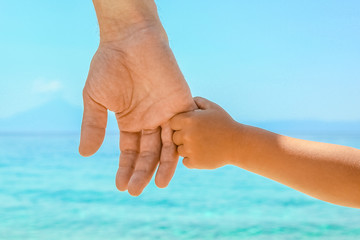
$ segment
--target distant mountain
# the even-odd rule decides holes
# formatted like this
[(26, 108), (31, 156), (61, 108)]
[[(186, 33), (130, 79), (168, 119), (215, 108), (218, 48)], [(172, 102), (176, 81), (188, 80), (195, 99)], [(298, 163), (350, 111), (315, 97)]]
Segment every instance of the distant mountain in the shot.
[[(49, 132), (53, 133), (54, 132), (58, 133), (65, 132), (80, 132), (83, 108), (72, 105), (61, 99), (56, 99), (38, 107), (5, 119), (0, 119), (0, 132), (4, 133), (27, 133), (40, 132), (44, 133)], [(109, 115), (109, 130), (116, 130), (116, 124), (113, 116)]]
[[(0, 119), (0, 133), (35, 133), (40, 132), (45, 133), (80, 132), (83, 108), (72, 105), (61, 99), (56, 99), (39, 107), (5, 119)], [(360, 134), (360, 121), (346, 122), (332, 122), (301, 120), (287, 120), (285, 121), (265, 121), (259, 122), (253, 121), (243, 122), (243, 123), (263, 128), (274, 132), (283, 133), (320, 134), (339, 133), (344, 134)], [(117, 126), (115, 118), (112, 113), (109, 115), (108, 126), (107, 130), (111, 132), (117, 131)]]

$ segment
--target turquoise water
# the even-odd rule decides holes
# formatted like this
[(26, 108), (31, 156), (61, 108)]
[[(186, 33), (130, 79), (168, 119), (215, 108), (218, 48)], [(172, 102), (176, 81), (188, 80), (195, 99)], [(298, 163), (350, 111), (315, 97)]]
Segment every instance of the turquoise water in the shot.
[[(118, 140), (116, 135), (108, 136), (101, 150), (92, 158), (82, 158), (77, 154), (78, 135), (1, 135), (0, 140), (0, 240), (21, 239), (77, 239), (206, 239), (360, 239), (360, 210), (331, 205), (309, 197), (269, 180), (234, 167), (227, 167), (214, 171), (205, 171), (187, 170), (180, 164), (172, 183), (167, 189), (157, 189), (152, 181), (141, 197), (135, 198), (115, 190), (114, 179), (118, 162)], [(360, 147), (360, 136), (302, 136), (307, 139), (324, 141)]]

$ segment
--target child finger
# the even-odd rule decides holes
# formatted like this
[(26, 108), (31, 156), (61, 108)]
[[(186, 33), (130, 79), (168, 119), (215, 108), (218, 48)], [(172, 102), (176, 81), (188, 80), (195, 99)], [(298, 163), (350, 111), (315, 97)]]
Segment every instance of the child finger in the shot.
[(188, 168), (190, 169), (194, 169), (194, 167), (191, 162), (190, 158), (186, 157), (183, 159), (183, 165)]
[(216, 107), (218, 107), (218, 105), (213, 102), (212, 102), (207, 99), (200, 97), (195, 97), (194, 100), (198, 107), (203, 110), (210, 109)]
[(175, 131), (173, 135), (173, 139), (172, 137), (174, 143), (179, 146), (180, 145), (184, 144), (183, 143), (183, 139), (182, 132), (180, 131)]
[(178, 154), (182, 157), (186, 157), (184, 158), (188, 157), (188, 155), (185, 149), (184, 145), (181, 145), (177, 147), (177, 150)]
[(156, 185), (160, 188), (164, 188), (168, 185), (172, 178), (175, 172), (177, 165), (179, 157), (177, 151), (177, 147), (174, 143), (172, 139), (173, 135), (173, 130), (170, 128), (169, 123), (166, 123), (161, 126), (161, 136), (162, 146), (159, 165), (156, 175), (155, 180)]
[(193, 114), (193, 112), (188, 112), (184, 113), (181, 113), (176, 115), (171, 119), (170, 120), (170, 127), (175, 131), (183, 129), (183, 127), (187, 125), (188, 121), (191, 117)]

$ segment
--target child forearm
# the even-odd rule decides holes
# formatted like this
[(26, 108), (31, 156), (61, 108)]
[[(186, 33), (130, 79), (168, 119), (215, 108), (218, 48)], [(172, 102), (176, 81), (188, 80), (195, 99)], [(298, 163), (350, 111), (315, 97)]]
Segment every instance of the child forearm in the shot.
[(183, 164), (189, 168), (210, 169), (221, 167), (228, 164), (232, 164), (244, 169), (271, 179), (319, 199), (339, 205), (360, 208), (360, 150), (348, 147), (330, 144), (307, 141), (280, 135), (257, 128), (240, 124), (234, 121), (219, 105), (202, 98), (195, 98), (195, 102), (201, 110), (180, 114), (174, 117), (171, 121), (172, 128), (175, 132), (173, 138), (174, 142), (178, 146), (178, 153), (184, 157)]
[(360, 150), (348, 147), (331, 144), (321, 143), (297, 139), (280, 135), (257, 128), (248, 126), (241, 125), (238, 137), (237, 138), (238, 146), (234, 146), (235, 152), (232, 164), (281, 183), (304, 193), (325, 201), (345, 206), (360, 208)]

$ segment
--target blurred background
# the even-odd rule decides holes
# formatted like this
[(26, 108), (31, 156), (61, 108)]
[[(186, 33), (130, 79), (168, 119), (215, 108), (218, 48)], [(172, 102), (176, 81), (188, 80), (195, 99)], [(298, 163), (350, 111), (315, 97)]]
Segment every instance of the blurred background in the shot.
[[(360, 210), (336, 206), (316, 200), (272, 181), (233, 167), (227, 167), (214, 171), (195, 171), (186, 169), (180, 164), (172, 182), (166, 190), (157, 189), (152, 181), (141, 197), (134, 198), (117, 191), (114, 184), (119, 152), (118, 132), (114, 118), (110, 116), (105, 143), (95, 156), (84, 160), (77, 152), (82, 113), (82, 91), (91, 58), (98, 46), (99, 32), (92, 1), (0, 1), (0, 239), (277, 239), (358, 239), (360, 235)], [(234, 0), (222, 1), (173, 1), (157, 0), (160, 17), (169, 36), (171, 46), (194, 95), (206, 97), (224, 107), (236, 120), (294, 137), (339, 144), (360, 148), (360, 2), (355, 0), (343, 1), (327, 0), (309, 1), (238, 1)]]

